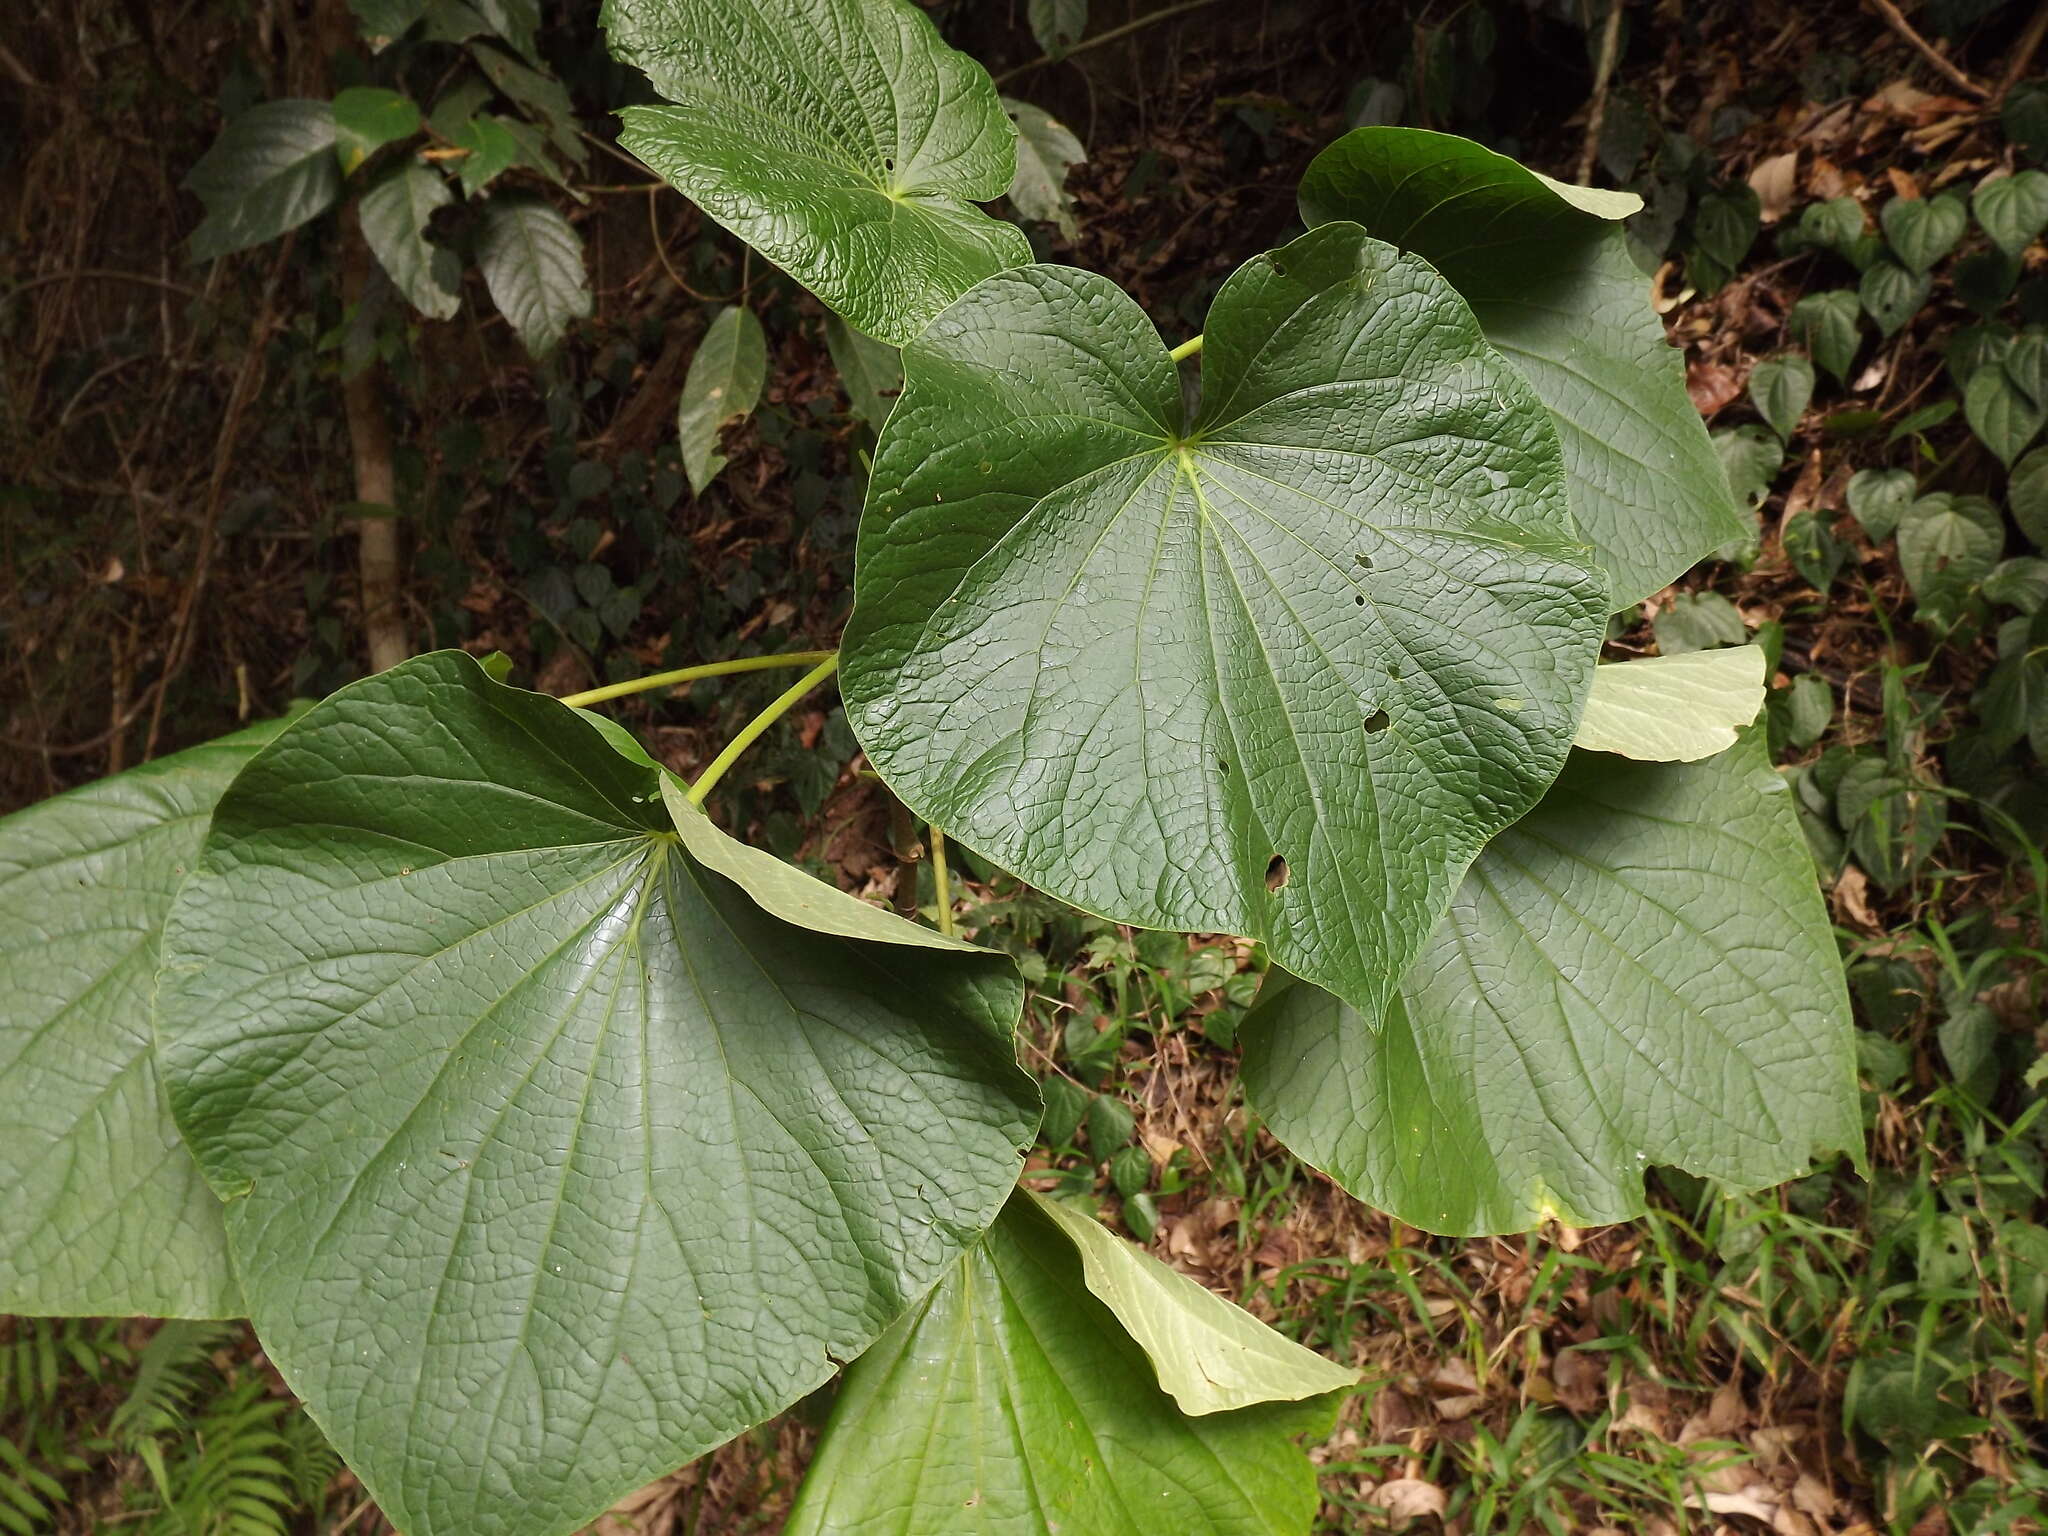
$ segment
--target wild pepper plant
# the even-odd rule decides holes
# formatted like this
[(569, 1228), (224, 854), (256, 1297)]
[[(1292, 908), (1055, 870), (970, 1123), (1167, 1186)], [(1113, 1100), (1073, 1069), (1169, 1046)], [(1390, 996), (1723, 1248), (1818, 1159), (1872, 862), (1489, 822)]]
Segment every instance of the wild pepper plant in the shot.
[[(1595, 666), (1609, 621), (1744, 529), (1616, 223), (1633, 199), (1556, 184), (1462, 139), (1360, 129), (1319, 156), (1301, 191), (1307, 234), (1249, 260), (1220, 288), (1204, 333), (1170, 348), (1133, 300), (1101, 274), (1033, 262), (1023, 234), (980, 210), (1011, 183), (1016, 135), (989, 79), (905, 0), (609, 0), (610, 44), (664, 99), (625, 111), (622, 143), (828, 304), (871, 359), (900, 347), (904, 384), (881, 430), (858, 549), (856, 607), (839, 652), (719, 663), (554, 700), (454, 651), (417, 657), (277, 721), (33, 807), (1, 825), (0, 1309), (252, 1318), (266, 1350), (396, 1526), (412, 1536), (550, 1536), (843, 1375), (794, 1532), (1302, 1533), (1318, 1500), (1301, 1448), (1356, 1373), (1295, 1346), (1074, 1211), (1017, 1188), (1042, 1110), (1011, 1044), (1023, 988), (1010, 959), (860, 902), (721, 832), (702, 805), (749, 741), (837, 668), (850, 723), (882, 780), (916, 815), (1047, 893), (1119, 923), (1257, 938), (1272, 967), (1243, 1029), (1245, 1093), (1276, 1136), (1351, 1192), (1422, 1228), (1457, 1234), (1621, 1220), (1642, 1209), (1647, 1164), (1762, 1187), (1858, 1140), (1850, 1028), (1839, 960), (1790, 798), (1753, 727), (1766, 684), (1756, 647)], [(687, 788), (588, 706), (637, 687), (779, 664), (805, 673)]]

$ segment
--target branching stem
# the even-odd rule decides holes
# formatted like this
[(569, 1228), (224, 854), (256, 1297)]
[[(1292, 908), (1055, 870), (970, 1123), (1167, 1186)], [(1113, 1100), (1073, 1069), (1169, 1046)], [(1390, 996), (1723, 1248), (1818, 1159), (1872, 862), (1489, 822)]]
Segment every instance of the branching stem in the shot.
[(582, 707), (645, 691), (678, 685), (703, 678), (781, 668), (812, 667), (837, 655), (832, 651), (806, 651), (800, 652), (743, 658), (697, 665), (649, 675), (564, 696), (559, 700), (572, 707)]
[(729, 742), (689, 789), (687, 797), (692, 804), (700, 806), (712, 789), (744, 751), (816, 686), (834, 673), (838, 667), (839, 656), (836, 651), (830, 653), (820, 662), (762, 711)]

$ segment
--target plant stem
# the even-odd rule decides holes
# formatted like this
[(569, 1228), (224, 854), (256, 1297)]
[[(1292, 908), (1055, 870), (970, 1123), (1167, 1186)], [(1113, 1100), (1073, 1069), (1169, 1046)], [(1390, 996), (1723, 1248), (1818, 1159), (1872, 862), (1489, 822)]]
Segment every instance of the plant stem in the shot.
[(703, 678), (779, 668), (811, 667), (837, 654), (831, 651), (807, 651), (743, 658), (697, 665), (649, 675), (564, 696), (559, 701), (578, 708), (641, 692), (685, 683)]
[(768, 706), (735, 736), (703, 772), (686, 794), (691, 804), (700, 806), (711, 790), (744, 751), (818, 684), (834, 674), (840, 658), (835, 650)]
[(1045, 65), (1071, 58), (1076, 54), (1095, 48), (1176, 16), (1214, 4), (1219, 0), (1182, 0), (1076, 43), (1056, 58), (1048, 53), (995, 77), (994, 83), (1000, 87), (1018, 76)]
[[(356, 518), (362, 625), (371, 672), (381, 672), (399, 664), (410, 654), (400, 601), (401, 567), (396, 511), (389, 515)], [(342, 382), (345, 421), (352, 450), (357, 502), (393, 508), (396, 500), (393, 446), (384, 401), (386, 391), (382, 366), (372, 360)], [(352, 312), (360, 304), (368, 282), (371, 256), (353, 208), (344, 213), (342, 224), (342, 274), (345, 299)]]
[(930, 827), (930, 842), (937, 912), (937, 926), (942, 935), (950, 938), (955, 936), (951, 889), (944, 832), (933, 823)]
[(1202, 334), (1198, 334), (1170, 350), (1169, 355), (1174, 362), (1178, 363), (1201, 352), (1204, 338)]

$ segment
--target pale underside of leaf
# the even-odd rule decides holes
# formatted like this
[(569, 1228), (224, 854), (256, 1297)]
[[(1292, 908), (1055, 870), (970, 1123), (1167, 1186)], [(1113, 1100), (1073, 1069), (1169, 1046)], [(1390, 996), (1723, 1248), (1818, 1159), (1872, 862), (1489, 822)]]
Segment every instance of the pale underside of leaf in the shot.
[(1764, 705), (1766, 658), (1760, 646), (1749, 645), (1638, 659), (1596, 668), (1574, 746), (1646, 761), (1691, 762), (1717, 754), (1736, 744), (1739, 729), (1752, 723)]
[(1579, 753), (1539, 808), (1488, 846), (1379, 1027), (1319, 990), (1279, 978), (1244, 1025), (1247, 1099), (1284, 1143), (1363, 1200), (1425, 1230), (1463, 1234), (1522, 1230), (1550, 1217), (1576, 1226), (1627, 1220), (1643, 1210), (1642, 1172), (1651, 1164), (1668, 1164), (1744, 1189), (1795, 1177), (1819, 1149), (1862, 1146), (1847, 997), (1831, 928), (1783, 781), (1771, 770), (1758, 732), (1730, 751), (1697, 764), (1644, 764)]
[(228, 1318), (241, 1312), (218, 1205), (172, 1123), (152, 1049), (151, 993), (163, 923), (185, 872), (198, 853), (214, 801), (278, 726), (275, 722), (165, 758), (32, 807), (0, 822), (0, 970), (8, 979), (0, 1004), (0, 1294), (0, 1313)]
[(1146, 1358), (1087, 1287), (1069, 1239), (1021, 1194), (983, 1241), (848, 1373), (787, 1529), (789, 1536), (1155, 1536), (1304, 1536), (1318, 1504), (1313, 1470), (1292, 1437), (1325, 1429), (1330, 1409), (1326, 1403), (1270, 1405), (1192, 1419), (1155, 1385)]
[[(800, 906), (778, 887), (763, 904), (692, 854), (670, 826), (656, 772), (619, 754), (574, 710), (491, 682), (467, 657), (442, 652), (343, 690), (279, 740), (231, 795), (167, 940), (160, 1038), (179, 1120), (227, 1208), (235, 1260), (264, 1346), (391, 1519), (414, 1536), (557, 1536), (580, 1527), (614, 1499), (813, 1391), (923, 1293), (994, 1218), (1017, 1173), (1037, 1110), (1007, 1038), (1021, 994), (1009, 962), (976, 951), (845, 939), (853, 918), (811, 932), (770, 914)], [(720, 861), (752, 885), (801, 879), (730, 855)], [(691, 844), (722, 838), (697, 812)], [(859, 924), (901, 921), (865, 908)]]
[(1557, 421), (1577, 527), (1596, 549), (1616, 611), (1630, 607), (1748, 529), (1728, 494), (1704, 428), (1686, 393), (1682, 354), (1669, 346), (1616, 219), (1632, 211), (1630, 195), (1563, 186), (1462, 138), (1412, 129), (1364, 128), (1345, 136), (1319, 155), (1302, 184), (1303, 217), (1311, 224), (1346, 218), (1431, 262), (1472, 306), (1489, 340), (1522, 372)]
[(1090, 1293), (1110, 1309), (1151, 1361), (1161, 1386), (1185, 1414), (1198, 1416), (1280, 1401), (1296, 1401), (1356, 1385), (1361, 1374), (1303, 1348), (1213, 1292), (1112, 1233), (1094, 1219), (1059, 1202), (1032, 1195), (1037, 1205), (1075, 1244)]
[(1332, 226), (1240, 269), (1220, 293), (1206, 329), (1203, 412), (1183, 426), (1176, 372), (1150, 322), (1103, 278), (1042, 266), (991, 278), (905, 352), (908, 382), (880, 446), (865, 514), (842, 681), (851, 721), (882, 776), (920, 814), (1049, 894), (1120, 922), (1266, 938), (1281, 961), (1374, 1008), (1436, 919), (1472, 853), (1537, 798), (1563, 760), (1605, 603), (1571, 536), (1548, 419), (1434, 272), (1345, 226)]
[(981, 66), (942, 43), (927, 16), (900, 0), (610, 0), (603, 15), (615, 55), (642, 68), (670, 104), (626, 109), (620, 142), (725, 226), (774, 261), (860, 330), (895, 345), (911, 339), (938, 310), (983, 277), (1031, 259), (1023, 232), (986, 216), (973, 205), (1003, 195), (1015, 171), (1015, 135)]

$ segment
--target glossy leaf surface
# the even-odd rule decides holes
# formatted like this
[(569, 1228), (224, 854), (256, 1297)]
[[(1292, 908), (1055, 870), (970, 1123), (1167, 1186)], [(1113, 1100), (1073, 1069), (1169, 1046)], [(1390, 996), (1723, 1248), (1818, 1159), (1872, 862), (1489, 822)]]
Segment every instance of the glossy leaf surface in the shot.
[(613, 55), (642, 69), (669, 105), (627, 107), (619, 142), (728, 229), (769, 257), (858, 329), (894, 345), (909, 341), (943, 307), (987, 275), (1032, 259), (1023, 232), (974, 207), (1004, 194), (1015, 170), (1015, 133), (980, 65), (942, 43), (930, 19), (904, 0), (607, 0), (603, 15)]
[(1030, 1196), (1075, 1246), (1089, 1291), (1110, 1310), (1150, 1360), (1160, 1384), (1184, 1413), (1198, 1416), (1280, 1401), (1296, 1401), (1351, 1387), (1360, 1374), (1301, 1347), (1246, 1312), (1107, 1229), (1097, 1220), (1057, 1201)]
[(1643, 658), (1596, 668), (1574, 746), (1646, 761), (1697, 761), (1734, 746), (1739, 728), (1752, 724), (1765, 702), (1766, 658), (1761, 646), (1748, 645)]
[(218, 1206), (171, 1120), (152, 1049), (151, 998), (162, 928), (174, 894), (199, 851), (214, 804), (237, 772), (281, 726), (271, 721), (48, 800), (0, 822), (0, 1031), (0, 1282), (0, 1313), (219, 1318), (241, 1313)]
[(1325, 993), (1278, 976), (1243, 1025), (1247, 1099), (1285, 1144), (1367, 1202), (1429, 1231), (1460, 1234), (1520, 1230), (1551, 1216), (1573, 1226), (1625, 1220), (1643, 1211), (1643, 1171), (1665, 1163), (1742, 1188), (1760, 1188), (1802, 1173), (1816, 1150), (1861, 1146), (1848, 1001), (1833, 935), (1787, 790), (1753, 731), (1733, 750), (1698, 764), (1642, 764), (1596, 754), (1578, 754), (1539, 808), (1488, 846), (1379, 1028)]
[(201, 199), (207, 215), (189, 243), (191, 260), (204, 261), (266, 242), (322, 214), (340, 200), (343, 176), (335, 153), (336, 131), (333, 110), (327, 102), (299, 99), (260, 102), (232, 119), (187, 177), (185, 186)]
[(1144, 313), (1103, 277), (1042, 265), (989, 279), (905, 349), (906, 386), (880, 442), (865, 511), (841, 679), (850, 720), (877, 770), (916, 812), (1050, 895), (1122, 922), (1265, 938), (1283, 964), (1376, 1009), (1487, 838), (1535, 802), (1562, 764), (1602, 626), (1604, 592), (1572, 537), (1553, 430), (1528, 388), (1484, 343), (1468, 310), (1426, 264), (1337, 224), (1242, 266), (1221, 289), (1206, 324), (1200, 411), (1184, 420), (1177, 369)]
[(1291, 1438), (1328, 1420), (1322, 1405), (1286, 1403), (1191, 1419), (1153, 1382), (1151, 1365), (1108, 1309), (1089, 1292), (1072, 1245), (1045, 1212), (1020, 1191), (985, 1238), (930, 1296), (849, 1370), (786, 1532), (788, 1536), (1042, 1536), (1051, 1531), (1116, 1536), (1305, 1536), (1318, 1504), (1313, 1469)]
[[(616, 1498), (813, 1391), (922, 1294), (1001, 1209), (1032, 1133), (1037, 1103), (1008, 1041), (1021, 993), (1011, 964), (895, 919), (727, 841), (700, 814), (679, 837), (654, 770), (619, 754), (585, 718), (555, 701), (493, 683), (469, 657), (440, 652), (342, 690), (287, 731), (235, 784), (167, 933), (159, 1044), (180, 1124), (220, 1196), (251, 1315), (270, 1355), (397, 1526), (416, 1536), (555, 1536), (578, 1528)], [(807, 928), (786, 920), (805, 900), (823, 916)], [(723, 873), (692, 850), (724, 846)]]
[(1578, 529), (1595, 545), (1616, 609), (1628, 608), (1747, 530), (1728, 494), (1699, 415), (1686, 394), (1682, 354), (1670, 347), (1618, 221), (1639, 205), (1632, 196), (1560, 185), (1461, 137), (1409, 129), (1363, 127), (1318, 154), (1300, 188), (1303, 217), (1312, 225), (1335, 219), (1357, 220), (1376, 236), (1428, 259), (1472, 306), (1489, 341), (1523, 374), (1556, 420)]
[(539, 358), (551, 353), (573, 320), (589, 317), (593, 303), (585, 272), (582, 240), (569, 222), (556, 208), (534, 197), (499, 195), (485, 201), (476, 259), (493, 300), (531, 354)]

